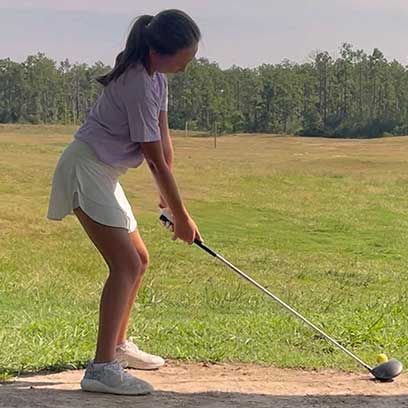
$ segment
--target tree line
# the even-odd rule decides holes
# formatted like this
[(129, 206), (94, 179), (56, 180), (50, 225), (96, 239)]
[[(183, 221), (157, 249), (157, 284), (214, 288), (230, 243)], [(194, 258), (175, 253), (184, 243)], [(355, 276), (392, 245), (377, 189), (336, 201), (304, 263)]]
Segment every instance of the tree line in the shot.
[[(188, 129), (224, 133), (275, 133), (338, 137), (375, 137), (389, 134), (408, 135), (408, 68), (395, 60), (388, 61), (378, 48), (369, 54), (362, 50), (356, 50), (349, 44), (343, 44), (335, 58), (325, 51), (317, 51), (304, 63), (294, 63), (286, 60), (279, 64), (264, 64), (255, 68), (242, 68), (235, 66), (228, 69), (221, 69), (218, 64), (204, 59), (193, 61), (185, 73), (169, 76), (169, 115), (170, 127), (174, 129), (184, 129), (187, 123)], [(108, 71), (110, 67), (98, 62), (92, 65), (82, 64), (72, 64), (67, 60), (57, 63), (39, 52), (20, 63), (7, 59), (0, 59), (0, 123), (54, 123), (79, 124), (100, 93), (101, 87), (94, 78)]]

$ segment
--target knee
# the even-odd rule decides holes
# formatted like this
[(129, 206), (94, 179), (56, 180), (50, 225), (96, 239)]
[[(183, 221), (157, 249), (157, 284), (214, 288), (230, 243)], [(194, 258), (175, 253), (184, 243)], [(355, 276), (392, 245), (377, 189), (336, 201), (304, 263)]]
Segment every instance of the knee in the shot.
[(144, 267), (142, 262), (138, 254), (134, 253), (135, 254), (128, 254), (127, 256), (123, 256), (115, 262), (110, 265), (110, 274), (122, 279), (132, 286), (140, 279), (144, 272)]
[(150, 262), (149, 255), (147, 251), (140, 251), (139, 254), (141, 269), (141, 273), (144, 274), (148, 267)]

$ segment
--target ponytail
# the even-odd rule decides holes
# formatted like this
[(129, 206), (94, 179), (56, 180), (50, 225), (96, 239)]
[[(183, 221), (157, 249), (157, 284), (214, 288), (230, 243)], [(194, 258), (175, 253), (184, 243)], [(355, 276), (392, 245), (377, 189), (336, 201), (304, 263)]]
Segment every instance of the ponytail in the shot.
[(146, 28), (153, 19), (155, 17), (148, 15), (143, 15), (136, 20), (128, 36), (125, 49), (118, 54), (116, 58), (114, 68), (108, 73), (95, 79), (104, 86), (107, 86), (111, 81), (116, 79), (122, 75), (130, 65), (139, 63), (146, 64), (149, 48), (146, 37)]

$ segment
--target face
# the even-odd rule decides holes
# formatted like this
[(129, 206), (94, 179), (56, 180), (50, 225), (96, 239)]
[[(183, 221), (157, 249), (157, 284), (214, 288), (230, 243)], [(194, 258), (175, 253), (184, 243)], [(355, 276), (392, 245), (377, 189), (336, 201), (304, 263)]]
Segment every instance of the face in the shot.
[(191, 47), (183, 49), (179, 51), (175, 55), (169, 56), (163, 56), (159, 54), (154, 51), (150, 51), (150, 58), (152, 65), (157, 72), (169, 74), (172, 73), (184, 72), (187, 66), (192, 60), (195, 56), (198, 50), (198, 44)]

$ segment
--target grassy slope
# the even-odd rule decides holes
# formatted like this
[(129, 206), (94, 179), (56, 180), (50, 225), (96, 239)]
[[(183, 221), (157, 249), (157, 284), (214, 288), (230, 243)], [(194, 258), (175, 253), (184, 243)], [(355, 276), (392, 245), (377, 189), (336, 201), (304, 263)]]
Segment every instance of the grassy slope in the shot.
[[(402, 359), (408, 354), (407, 247), (408, 138), (373, 140), (333, 140), (262, 136), (231, 136), (220, 138), (215, 150), (211, 139), (175, 136), (176, 175), (187, 204), (198, 223), (207, 243), (359, 355), (373, 364), (376, 352), (384, 351)], [(72, 216), (58, 224), (45, 220), (50, 181), (55, 162), (74, 131), (73, 127), (41, 126), (0, 126), (0, 274), (0, 376), (24, 370), (82, 366), (93, 353), (100, 292), (106, 275), (106, 267)], [(158, 224), (156, 210), (157, 194), (148, 170), (145, 166), (127, 173), (122, 182), (140, 223), (140, 230), (151, 253), (151, 265), (134, 311), (130, 331), (142, 347), (167, 357), (196, 360), (258, 362), (284, 367), (339, 367), (347, 370), (356, 368), (354, 363), (270, 300), (198, 249), (172, 242)]]

